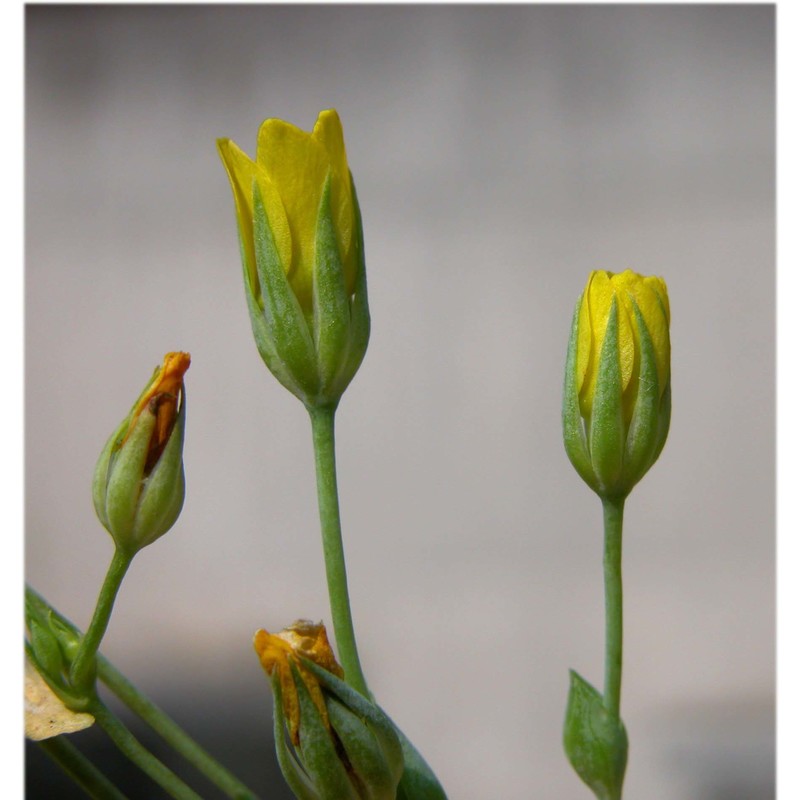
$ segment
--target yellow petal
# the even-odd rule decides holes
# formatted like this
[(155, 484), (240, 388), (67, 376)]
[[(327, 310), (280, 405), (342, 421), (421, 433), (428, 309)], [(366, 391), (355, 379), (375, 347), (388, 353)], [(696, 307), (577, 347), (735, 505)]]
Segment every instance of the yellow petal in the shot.
[[(586, 306), (586, 319), (584, 331), (582, 335), (584, 348), (586, 345), (586, 336), (590, 338), (586, 371), (579, 397), (582, 414), (587, 417), (591, 415), (591, 406), (596, 384), (601, 350), (609, 318), (611, 303), (614, 293), (610, 278), (610, 273), (603, 271), (595, 271), (590, 275), (584, 295)], [(579, 348), (581, 343), (579, 338)]]
[(601, 271), (591, 273), (580, 305), (576, 376), (582, 415), (588, 417), (591, 413), (592, 400), (595, 390), (600, 356), (613, 298), (617, 299), (618, 317), (618, 346), (623, 394), (623, 410), (626, 420), (630, 421), (639, 386), (633, 376), (638, 375), (640, 354), (637, 329), (632, 303), (636, 302), (641, 312), (654, 346), (661, 394), (665, 389), (669, 379), (670, 359), (669, 330), (669, 303), (665, 281), (661, 278), (650, 276), (644, 277), (630, 270), (617, 274)]
[(251, 290), (260, 303), (261, 294), (256, 267), (254, 243), (254, 224), (253, 217), (254, 185), (257, 184), (261, 193), (276, 248), (285, 272), (289, 273), (292, 260), (292, 236), (283, 204), (279, 193), (269, 179), (266, 172), (253, 161), (234, 143), (228, 139), (220, 139), (217, 143), (218, 149), (230, 181), (235, 201), (238, 224), (244, 250)]
[(345, 268), (345, 277), (348, 290), (352, 293), (355, 276), (354, 250), (355, 240), (355, 214), (351, 178), (348, 165), (341, 122), (337, 112), (331, 109), (320, 112), (311, 137), (320, 142), (327, 154), (331, 172), (331, 200), (332, 216), (336, 229), (341, 258)]
[(277, 119), (267, 119), (260, 128), (258, 138), (257, 161), (277, 190), (286, 212), (293, 243), (291, 265), (287, 273), (293, 289), (302, 307), (308, 308), (311, 304), (317, 220), (323, 186), (330, 167), (329, 159), (325, 147), (308, 133), (284, 121)]
[(155, 398), (158, 398), (157, 408), (151, 410), (156, 416), (156, 426), (150, 444), (148, 462), (151, 466), (160, 455), (173, 428), (178, 408), (179, 397), (183, 384), (183, 378), (190, 365), (190, 354), (182, 352), (170, 352), (165, 355), (161, 367), (157, 369), (151, 381), (136, 403), (129, 419), (128, 430), (119, 446), (123, 445), (134, 428), (137, 420), (141, 414)]
[(628, 389), (637, 366), (637, 347), (635, 339), (635, 325), (630, 295), (636, 291), (642, 280), (641, 276), (629, 270), (619, 274), (612, 275), (610, 279), (617, 299), (618, 317), (618, 348), (620, 356), (621, 383), (624, 394)]
[(576, 369), (576, 389), (582, 393), (584, 385), (589, 379), (587, 372), (591, 358), (592, 340), (592, 331), (588, 297), (588, 283), (582, 295), (579, 309)]
[(637, 295), (637, 301), (642, 311), (654, 348), (659, 380), (660, 395), (664, 392), (670, 377), (669, 301), (665, 283), (662, 278), (648, 277), (644, 281)]

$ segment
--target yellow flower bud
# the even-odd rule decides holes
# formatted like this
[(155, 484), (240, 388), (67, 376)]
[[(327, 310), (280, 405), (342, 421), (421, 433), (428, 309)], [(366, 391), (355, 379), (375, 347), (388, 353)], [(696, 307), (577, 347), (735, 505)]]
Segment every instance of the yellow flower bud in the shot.
[(280, 119), (266, 119), (259, 130), (255, 162), (229, 139), (218, 139), (218, 148), (233, 189), (239, 226), (252, 289), (261, 298), (254, 242), (253, 210), (254, 182), (259, 187), (283, 268), (302, 308), (307, 312), (312, 306), (313, 272), (318, 213), (326, 180), (330, 175), (331, 210), (347, 286), (351, 295), (354, 288), (356, 268), (355, 251), (356, 221), (352, 182), (348, 166), (341, 123), (336, 110), (327, 110), (320, 113), (312, 132), (308, 133)]
[(239, 232), (247, 301), (256, 344), (267, 366), (284, 385), (310, 407), (335, 404), (357, 370), (365, 352), (369, 334), (369, 322), (360, 213), (347, 160), (341, 123), (335, 110), (321, 111), (311, 134), (279, 119), (266, 119), (259, 130), (255, 161), (228, 138), (216, 142), (233, 191)]
[(564, 402), (564, 438), (568, 454), (578, 472), (595, 491), (604, 496), (625, 496), (657, 459), (667, 435), (671, 408), (670, 375), (669, 301), (665, 282), (660, 277), (645, 277), (628, 270), (619, 274), (602, 271), (592, 272), (575, 312), (565, 379)]
[(617, 274), (604, 271), (592, 272), (581, 300), (578, 324), (578, 359), (576, 367), (576, 380), (579, 392), (582, 415), (588, 419), (591, 415), (592, 401), (596, 387), (601, 351), (613, 300), (617, 301), (618, 346), (623, 396), (623, 418), (630, 424), (638, 392), (638, 370), (641, 347), (638, 343), (638, 330), (633, 309), (634, 303), (639, 307), (653, 344), (659, 387), (659, 397), (663, 396), (669, 381), (670, 364), (669, 317), (669, 303), (666, 285), (662, 277), (645, 277), (627, 270)]

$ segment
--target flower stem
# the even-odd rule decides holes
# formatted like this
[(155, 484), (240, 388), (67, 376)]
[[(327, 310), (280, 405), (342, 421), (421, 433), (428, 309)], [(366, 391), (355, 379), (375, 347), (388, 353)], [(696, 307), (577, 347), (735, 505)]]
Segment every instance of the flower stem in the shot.
[(126, 796), (116, 788), (104, 774), (69, 741), (67, 735), (61, 735), (37, 742), (39, 747), (94, 800), (126, 800)]
[(143, 746), (124, 725), (99, 699), (95, 699), (89, 709), (96, 721), (105, 731), (123, 754), (176, 800), (203, 800), (173, 772)]
[(79, 691), (86, 691), (94, 684), (94, 676), (95, 656), (108, 626), (115, 600), (123, 579), (131, 563), (133, 555), (125, 553), (117, 547), (113, 557), (100, 592), (92, 620), (80, 644), (71, 668), (70, 677), (72, 685)]
[(624, 498), (603, 498), (604, 528), (605, 532), (604, 551), (605, 604), (606, 626), (605, 681), (604, 702), (607, 709), (619, 719), (622, 674), (623, 624), (622, 555), (622, 535)]
[(340, 519), (336, 473), (334, 427), (335, 407), (309, 407), (315, 456), (318, 502), (326, 573), (334, 631), (339, 654), (347, 683), (368, 698), (369, 693), (359, 660), (350, 606)]
[(217, 761), (156, 705), (146, 697), (102, 655), (98, 655), (98, 674), (101, 681), (124, 703), (141, 718), (174, 749), (229, 797), (235, 800), (255, 800), (256, 796), (252, 791)]

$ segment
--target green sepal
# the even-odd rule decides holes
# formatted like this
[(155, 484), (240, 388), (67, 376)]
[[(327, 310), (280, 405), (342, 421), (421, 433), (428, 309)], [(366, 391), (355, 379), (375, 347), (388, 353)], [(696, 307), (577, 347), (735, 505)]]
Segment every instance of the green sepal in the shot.
[(314, 788), (305, 772), (289, 748), (286, 741), (286, 720), (283, 712), (282, 693), (280, 681), (276, 670), (272, 677), (273, 703), (273, 728), (277, 759), (284, 778), (298, 800), (320, 800), (320, 795)]
[(578, 775), (593, 791), (598, 800), (620, 800), (627, 760), (628, 742), (626, 730), (621, 720), (604, 706), (602, 695), (579, 675), (571, 669), (569, 695), (563, 733), (563, 744), (567, 757)]
[[(316, 396), (320, 388), (316, 354), (308, 325), (295, 295), (290, 285), (277, 251), (259, 186), (255, 181), (253, 187), (254, 242), (257, 270), (263, 302), (263, 318), (267, 334), (280, 363), (275, 370), (262, 351), (265, 362), (276, 377), (303, 401)], [(291, 376), (294, 387), (281, 380), (285, 372)]]
[(186, 388), (181, 391), (181, 405), (174, 422), (170, 437), (154, 468), (144, 480), (142, 486), (131, 537), (131, 544), (134, 552), (150, 544), (169, 530), (178, 518), (183, 505), (185, 493), (185, 479), (183, 463), (183, 448), (186, 412)]
[(590, 420), (589, 447), (593, 470), (599, 485), (595, 490), (599, 495), (619, 494), (625, 447), (625, 431), (622, 406), (622, 385), (618, 346), (618, 306), (616, 296), (612, 301), (607, 325), (601, 349)]
[[(343, 706), (368, 729), (374, 737), (375, 744), (380, 748), (380, 755), (387, 767), (387, 773), (393, 777), (395, 787), (403, 771), (404, 762), (402, 745), (395, 725), (379, 706), (366, 698), (338, 677), (308, 659), (303, 659), (303, 664), (314, 676), (327, 693), (340, 701)], [(344, 742), (346, 749), (348, 743)]]
[(102, 525), (108, 530), (110, 525), (106, 509), (106, 494), (110, 472), (112, 459), (118, 449), (129, 423), (130, 412), (107, 441), (98, 459), (93, 476), (92, 490), (93, 502), (96, 514)]
[(659, 415), (659, 424), (656, 436), (657, 442), (652, 458), (653, 464), (658, 459), (666, 442), (669, 430), (671, 417), (671, 383), (668, 381), (661, 400)]
[(290, 665), (297, 690), (300, 712), (299, 734), (300, 738), (300, 752), (302, 763), (321, 800), (359, 800), (358, 795), (338, 754), (331, 732), (326, 726), (299, 672), (294, 665)]
[[(397, 788), (397, 800), (447, 800), (446, 793), (429, 765), (405, 735), (380, 706), (368, 700), (339, 678), (310, 661), (304, 659), (304, 666), (310, 670), (324, 688), (365, 719), (370, 725), (378, 740), (382, 742), (384, 753), (402, 769), (402, 777)], [(399, 742), (399, 753), (396, 748)]]
[(296, 396), (301, 397), (304, 393), (278, 355), (265, 317), (260, 289), (254, 290), (250, 282), (250, 276), (247, 264), (247, 256), (243, 241), (240, 234), (239, 241), (246, 300), (253, 334), (258, 352), (270, 371), (282, 385)]
[(356, 271), (353, 295), (350, 299), (350, 326), (347, 347), (337, 379), (336, 386), (340, 396), (348, 386), (361, 365), (367, 349), (370, 334), (371, 322), (369, 313), (364, 242), (362, 218), (352, 175), (350, 176), (352, 188), (356, 238)]
[(385, 757), (380, 742), (367, 723), (333, 696), (328, 696), (325, 701), (330, 723), (346, 753), (347, 759), (354, 772), (354, 781), (359, 789), (359, 797), (363, 800), (395, 800), (397, 787), (402, 771), (402, 758), (398, 741), (397, 746), (400, 757), (400, 771), (393, 770), (390, 764)]
[(336, 231), (332, 217), (331, 202), (331, 179), (329, 173), (325, 181), (321, 197), (316, 228), (315, 254), (313, 272), (313, 313), (315, 342), (320, 378), (320, 395), (323, 400), (334, 394), (338, 398), (342, 392), (336, 393), (336, 377), (341, 367), (349, 336), (350, 320), (350, 305)]
[(646, 324), (636, 301), (631, 299), (637, 329), (639, 350), (639, 370), (637, 396), (627, 437), (623, 480), (628, 491), (642, 478), (655, 461), (655, 451), (658, 446), (661, 402), (654, 346)]
[(395, 724), (395, 729), (401, 744), (405, 766), (402, 778), (398, 787), (397, 800), (448, 800), (444, 790), (433, 771), (419, 752), (401, 730)]
[(567, 353), (562, 409), (563, 440), (568, 457), (581, 478), (594, 490), (598, 491), (598, 484), (593, 470), (583, 420), (580, 412), (579, 397), (576, 377), (577, 369), (577, 349), (579, 316), (581, 301), (579, 299), (574, 311)]
[(123, 446), (112, 454), (109, 466), (108, 480), (105, 488), (105, 514), (107, 521), (107, 528), (118, 547), (126, 551), (130, 545), (146, 462), (152, 435), (156, 422), (156, 417), (147, 406), (138, 417)]

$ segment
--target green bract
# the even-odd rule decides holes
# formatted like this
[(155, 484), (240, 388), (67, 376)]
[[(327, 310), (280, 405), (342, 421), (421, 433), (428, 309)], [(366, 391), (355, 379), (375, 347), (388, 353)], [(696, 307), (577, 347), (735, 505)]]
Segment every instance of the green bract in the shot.
[(571, 682), (563, 734), (563, 744), (570, 762), (578, 775), (593, 791), (599, 800), (616, 800), (620, 798), (627, 761), (628, 742), (625, 728), (621, 720), (605, 707), (602, 696), (576, 672), (570, 671)]

